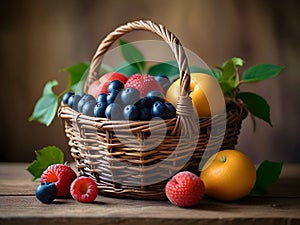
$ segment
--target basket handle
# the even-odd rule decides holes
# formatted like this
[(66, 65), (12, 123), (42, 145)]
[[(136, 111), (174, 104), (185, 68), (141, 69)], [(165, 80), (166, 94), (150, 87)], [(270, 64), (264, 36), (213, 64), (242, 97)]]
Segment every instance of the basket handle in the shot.
[(188, 61), (183, 47), (177, 37), (162, 25), (154, 23), (148, 20), (139, 20), (137, 21), (133, 21), (118, 27), (113, 31), (106, 36), (100, 44), (93, 57), (91, 62), (90, 69), (88, 75), (86, 84), (86, 88), (88, 88), (92, 82), (98, 79), (98, 72), (103, 59), (104, 55), (108, 50), (111, 45), (118, 39), (125, 34), (135, 30), (143, 30), (152, 32), (156, 34), (162, 38), (169, 46), (174, 54), (179, 67), (180, 77), (180, 96), (179, 94), (176, 108), (177, 114), (176, 124), (172, 132), (173, 135), (177, 134), (185, 135), (191, 137), (197, 132), (198, 126), (197, 128), (198, 121), (191, 115), (194, 115), (194, 112), (191, 99), (189, 95), (190, 91), (190, 73), (188, 65)]
[(180, 73), (180, 85), (181, 89), (180, 93), (183, 95), (188, 95), (190, 90), (189, 91), (190, 81), (190, 75), (187, 58), (185, 54), (184, 50), (178, 38), (162, 25), (153, 23), (152, 21), (146, 20), (140, 20), (136, 21), (130, 22), (124, 25), (120, 26), (106, 36), (100, 44), (97, 50), (92, 59), (86, 85), (86, 89), (90, 86), (92, 82), (98, 79), (98, 74), (99, 68), (102, 62), (104, 55), (108, 50), (111, 45), (118, 39), (122, 36), (134, 30), (144, 30), (152, 32), (156, 34), (162, 38), (166, 42), (167, 42), (175, 56), (175, 58), (178, 64)]

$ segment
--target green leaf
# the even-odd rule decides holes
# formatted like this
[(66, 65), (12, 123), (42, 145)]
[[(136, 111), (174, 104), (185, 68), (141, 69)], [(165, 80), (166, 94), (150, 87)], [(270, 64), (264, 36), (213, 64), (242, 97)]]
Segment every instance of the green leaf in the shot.
[(265, 121), (271, 125), (272, 127), (272, 124), (270, 118), (270, 108), (268, 104), (265, 99), (258, 95), (250, 92), (240, 92), (237, 97), (241, 99), (246, 105), (250, 113), (259, 118)]
[(236, 88), (235, 87), (235, 81), (233, 80), (219, 80), (219, 84), (221, 87), (222, 91), (224, 95), (224, 96), (234, 98)]
[(227, 61), (223, 64), (221, 68), (222, 72), (222, 80), (236, 80), (236, 76), (238, 76), (237, 72), (239, 67), (243, 66), (244, 62), (241, 58), (235, 57)]
[(82, 77), (86, 71), (89, 67), (89, 63), (85, 63), (81, 62), (83, 63), (76, 64), (66, 68), (62, 69), (62, 71), (67, 72), (69, 75), (69, 87), (72, 87), (78, 83), (82, 78)]
[(145, 68), (145, 63), (143, 54), (133, 45), (124, 41), (125, 40), (120, 40), (120, 42), (122, 54), (125, 60), (139, 71), (139, 73), (143, 73)]
[(179, 76), (179, 74), (178, 63), (174, 60), (170, 61), (168, 61), (160, 63), (154, 65), (149, 68), (147, 73), (153, 76), (162, 75), (168, 76), (168, 77), (176, 75)]
[(252, 188), (251, 194), (263, 194), (267, 191), (265, 191), (266, 188), (275, 184), (279, 177), (280, 176), (283, 164), (282, 162), (274, 162), (266, 160), (261, 163), (256, 172), (256, 182), (253, 189)]
[(53, 164), (63, 164), (64, 162), (64, 155), (61, 149), (58, 148), (54, 146), (49, 146), (35, 151), (36, 155), (36, 160), (35, 160), (25, 169), (33, 175), (33, 180), (40, 178), (44, 170), (49, 166)]
[(131, 64), (130, 64), (126, 61), (125, 61), (121, 63), (114, 68), (114, 71), (119, 72), (129, 77), (134, 74), (140, 73), (138, 69), (134, 66)]
[(254, 82), (264, 80), (277, 76), (285, 67), (281, 66), (274, 65), (270, 64), (258, 64), (260, 65), (256, 65), (249, 68), (244, 72), (242, 78), (243, 78), (243, 82)]
[(38, 100), (34, 108), (33, 114), (29, 117), (29, 121), (33, 121), (34, 120), (38, 121), (47, 126), (49, 126), (55, 117), (58, 106), (58, 97), (53, 93), (52, 88), (57, 85), (59, 83), (55, 80), (51, 81), (49, 81), (45, 86), (44, 88), (42, 97)]

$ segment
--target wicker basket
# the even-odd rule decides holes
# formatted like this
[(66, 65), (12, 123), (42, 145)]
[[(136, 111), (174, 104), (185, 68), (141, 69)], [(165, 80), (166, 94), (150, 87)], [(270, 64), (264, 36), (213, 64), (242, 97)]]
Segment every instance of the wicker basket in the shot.
[[(109, 34), (100, 44), (92, 60), (90, 69), (86, 83), (87, 87), (98, 77), (98, 71), (104, 55), (116, 39), (133, 30), (145, 30), (155, 33), (168, 43), (178, 63), (180, 74), (180, 83), (181, 93), (178, 99), (176, 118), (167, 120), (136, 121), (114, 120), (86, 116), (73, 110), (66, 105), (61, 105), (57, 114), (63, 121), (66, 134), (73, 158), (81, 175), (90, 176), (96, 181), (99, 191), (103, 194), (119, 197), (127, 197), (149, 199), (166, 199), (164, 188), (168, 179), (178, 171), (187, 170), (199, 174), (199, 165), (201, 160), (207, 157), (219, 149), (234, 148), (241, 128), (242, 121), (247, 115), (245, 108), (241, 103), (231, 100), (226, 100), (227, 114), (227, 126), (217, 126), (225, 120), (220, 114), (209, 118), (199, 118), (194, 115), (191, 99), (188, 95), (189, 91), (190, 77), (187, 59), (183, 48), (177, 38), (162, 25), (158, 25), (150, 21), (134, 21), (119, 27)], [(217, 129), (212, 129), (213, 122)]]

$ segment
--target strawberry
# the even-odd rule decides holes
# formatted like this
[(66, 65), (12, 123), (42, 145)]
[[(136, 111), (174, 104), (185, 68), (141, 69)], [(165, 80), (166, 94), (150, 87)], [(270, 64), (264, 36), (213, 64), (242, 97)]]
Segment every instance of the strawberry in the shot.
[(52, 165), (51, 165), (45, 170), (41, 176), (41, 183), (47, 182), (51, 182), (55, 184), (57, 188), (57, 197), (66, 197), (70, 196), (70, 186), (73, 181), (77, 176), (76, 174), (71, 167), (68, 166), (63, 164), (54, 164)]
[(170, 201), (172, 203), (180, 207), (189, 207), (199, 204), (202, 199), (204, 194), (205, 188), (203, 181), (196, 175), (192, 173), (187, 171), (182, 171), (184, 172), (180, 172), (171, 178), (166, 185), (165, 190), (167, 197)]
[(94, 180), (88, 177), (87, 177), (81, 176), (83, 177), (79, 177), (72, 182), (70, 190), (71, 190), (71, 194), (74, 199), (80, 202), (91, 202), (95, 200), (98, 194), (98, 190), (97, 185)]
[(134, 74), (129, 78), (125, 84), (125, 88), (132, 87), (130, 88), (135, 88), (140, 91), (140, 95), (142, 98), (146, 96), (149, 91), (155, 90), (160, 92), (163, 93), (163, 90), (161, 86), (155, 79), (156, 78), (150, 75), (146, 75)]

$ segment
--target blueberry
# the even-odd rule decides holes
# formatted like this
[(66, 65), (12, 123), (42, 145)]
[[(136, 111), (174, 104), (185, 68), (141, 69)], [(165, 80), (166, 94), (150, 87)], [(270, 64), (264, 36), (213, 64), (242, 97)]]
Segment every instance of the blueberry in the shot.
[(73, 95), (75, 94), (72, 92), (67, 92), (63, 95), (62, 100), (63, 104), (68, 104), (68, 99)]
[(141, 109), (147, 107), (145, 108), (149, 108), (151, 107), (150, 100), (149, 102), (148, 98), (144, 97), (146, 98), (142, 98), (138, 100), (135, 104), (135, 106), (136, 106)]
[(119, 91), (115, 90), (112, 92), (107, 94), (107, 98), (106, 99), (108, 104), (109, 104), (113, 103), (116, 99), (119, 93)]
[(107, 103), (107, 94), (106, 93), (102, 93), (98, 95), (97, 100), (97, 104), (99, 102), (103, 102)]
[(94, 116), (96, 117), (100, 117), (104, 118), (106, 117), (105, 112), (107, 106), (108, 106), (107, 102), (97, 102), (94, 108)]
[(144, 121), (148, 121), (151, 120), (152, 116), (149, 108), (145, 107), (143, 108), (139, 108), (140, 114), (140, 120)]
[(138, 120), (140, 115), (140, 111), (139, 110), (136, 106), (132, 105), (128, 105), (124, 107), (123, 111), (123, 115), (124, 119), (129, 120)]
[(167, 106), (164, 102), (156, 101), (153, 105), (151, 109), (151, 115), (154, 117), (161, 117), (159, 118), (166, 120), (164, 119), (169, 119), (169, 114), (170, 114), (169, 110)]
[(165, 101), (165, 97), (161, 92), (157, 91), (151, 91), (149, 92), (148, 92), (146, 96), (147, 100), (151, 106), (155, 103), (154, 102), (158, 101), (163, 102)]
[(69, 101), (68, 99), (68, 103), (69, 107), (70, 107), (75, 110), (78, 111), (78, 108), (77, 108), (79, 100), (81, 99), (81, 95), (77, 94), (70, 96)]
[(93, 98), (86, 102), (85, 103), (82, 108), (82, 113), (85, 115), (90, 116), (94, 116), (94, 109), (96, 102), (97, 101)]
[(123, 117), (122, 109), (119, 104), (116, 103), (112, 103), (110, 104), (106, 107), (105, 114), (108, 119), (119, 120), (121, 120)]
[(131, 105), (136, 103), (140, 98), (140, 93), (136, 88), (132, 88), (128, 87), (130, 88), (126, 88), (122, 90), (121, 95), (121, 100), (124, 105)]
[(124, 84), (120, 81), (118, 80), (114, 80), (112, 81), (111, 81), (107, 87), (108, 92), (111, 93), (114, 91), (120, 91), (124, 88)]
[(85, 104), (87, 102), (91, 100), (95, 100), (93, 96), (89, 94), (84, 94), (81, 98), (78, 103), (78, 107), (77, 105), (78, 112), (82, 112), (83, 111), (83, 107)]
[(168, 119), (170, 119), (176, 117), (176, 109), (171, 103), (167, 102), (165, 104), (167, 107), (169, 112)]
[(155, 79), (160, 85), (163, 89), (165, 93), (166, 93), (171, 84), (171, 83), (168, 77), (164, 75), (158, 75), (154, 77), (156, 78)]
[(50, 203), (56, 198), (58, 190), (55, 184), (51, 182), (45, 182), (43, 183), (42, 183), (37, 186), (35, 194), (37, 199), (43, 203)]

